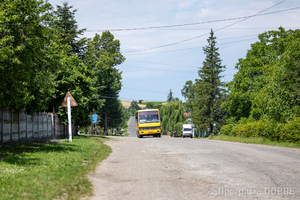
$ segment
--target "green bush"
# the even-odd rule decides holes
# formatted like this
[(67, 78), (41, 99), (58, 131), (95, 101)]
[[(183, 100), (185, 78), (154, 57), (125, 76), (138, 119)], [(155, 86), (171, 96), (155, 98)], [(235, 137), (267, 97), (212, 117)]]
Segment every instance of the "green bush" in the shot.
[(221, 127), (221, 134), (226, 135), (232, 136), (253, 137), (260, 137), (269, 139), (273, 141), (288, 142), (300, 143), (300, 118), (294, 118), (293, 120), (282, 123), (276, 122), (270, 119), (262, 119), (258, 121), (254, 122), (250, 122), (244, 119), (243, 119), (237, 124), (231, 124), (225, 125)]
[(180, 138), (182, 135), (183, 123), (179, 122), (175, 124), (175, 129), (177, 132), (177, 134)]
[(234, 136), (238, 136), (239, 132), (239, 128), (238, 130), (239, 126), (238, 128), (239, 125), (235, 125), (234, 127), (233, 125), (231, 132), (232, 134), (230, 135)]
[(284, 125), (283, 129), (284, 135), (286, 140), (284, 141), (293, 142), (300, 142), (300, 118), (294, 118), (293, 120), (289, 121)]
[(220, 133), (226, 135), (232, 135), (232, 133), (231, 133), (233, 125), (231, 124), (227, 124), (229, 125), (223, 125), (221, 128)]

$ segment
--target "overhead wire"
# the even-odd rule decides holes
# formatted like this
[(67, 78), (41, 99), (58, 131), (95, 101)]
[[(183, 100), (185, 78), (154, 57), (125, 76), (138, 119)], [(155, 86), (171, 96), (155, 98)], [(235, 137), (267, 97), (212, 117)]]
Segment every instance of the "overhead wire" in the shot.
[[(154, 26), (145, 27), (127, 28), (109, 29), (90, 30), (86, 30), (86, 32), (96, 32), (109, 31), (113, 32), (118, 31), (133, 31), (140, 30), (155, 29), (170, 28), (177, 27), (190, 26), (206, 24), (213, 23), (229, 21), (243, 19), (245, 19), (256, 16), (261, 16), (279, 13), (288, 11), (293, 10), (299, 9), (300, 7), (294, 7), (292, 8), (291, 8), (275, 11), (267, 13), (260, 14), (260, 13), (265, 11), (265, 10), (258, 13), (254, 15), (250, 15), (241, 17), (230, 18), (226, 19), (213, 20), (202, 22), (189, 23), (172, 25)], [(272, 6), (273, 7), (278, 5), (279, 4)], [(281, 4), (283, 2), (282, 0)]]
[[(159, 30), (170, 31), (175, 31), (173, 30), (180, 31), (193, 31), (206, 30), (209, 28), (190, 28), (192, 29), (183, 28), (179, 29), (181, 28), (178, 29), (171, 28), (167, 29), (161, 29)], [(250, 28), (244, 27), (246, 28), (228, 28), (226, 29), (239, 30), (243, 30), (252, 29), (250, 30), (259, 29), (276, 29), (279, 27), (248, 27)], [(300, 27), (286, 27), (290, 29), (298, 28)]]
[[(132, 50), (124, 52), (122, 53), (129, 53), (143, 51), (155, 49), (160, 48), (171, 46), (181, 43), (182, 43), (199, 38), (209, 34), (210, 33), (206, 33), (199, 35), (195, 37), (190, 38), (176, 42), (171, 43), (154, 47), (147, 48), (136, 50)], [(282, 3), (287, 0), (284, 0), (280, 2), (257, 13), (253, 15), (248, 16), (244, 18), (243, 19), (238, 21), (225, 26), (214, 31), (214, 32), (222, 30), (234, 25), (241, 22), (246, 20), (252, 17), (255, 17), (260, 15), (261, 13), (266, 11)], [(300, 8), (300, 7), (296, 7), (299, 8)]]
[[(141, 91), (150, 93), (154, 93), (158, 94), (156, 93), (165, 94), (165, 92), (154, 91), (148, 90), (146, 90), (142, 89), (144, 90), (133, 88), (123, 88), (121, 89), (128, 90), (137, 91)], [(175, 95), (177, 95), (176, 93)]]
[[(255, 37), (253, 36), (257, 37), (257, 34), (250, 34), (252, 35), (247, 35), (234, 37), (222, 38), (218, 38), (218, 41), (223, 40), (227, 40), (240, 38), (251, 37)], [(196, 41), (183, 43), (177, 44), (180, 45), (193, 44), (198, 43), (202, 43), (206, 42), (206, 40), (204, 41)], [(126, 48), (125, 50), (122, 50), (126, 52)]]
[[(279, 11), (272, 12), (268, 13), (262, 14), (261, 13), (274, 7), (282, 3), (287, 0), (284, 0), (272, 6), (257, 13), (257, 14), (242, 18), (239, 19), (242, 19), (238, 21), (225, 26), (214, 30), (214, 32), (229, 28), (230, 27), (236, 24), (246, 20), (252, 17), (253, 17), (270, 14), (278, 13)], [(128, 51), (124, 53), (129, 53), (133, 52), (149, 50), (164, 47), (169, 46), (186, 42), (203, 36), (208, 34), (210, 33), (206, 33), (195, 37), (180, 41), (169, 44), (163, 45), (156, 47), (148, 48), (139, 50), (129, 51)], [(154, 64), (158, 64), (174, 66), (179, 66), (181, 65), (176, 65), (166, 64), (151, 62), (144, 62), (145, 63)], [(281, 12), (294, 9), (299, 9), (300, 7), (295, 7), (295, 8), (283, 10)], [(228, 44), (232, 43), (241, 42), (239, 41), (233, 41), (235, 42), (222, 43), (224, 44)], [(154, 68), (148, 67), (140, 67), (139, 65), (139, 68), (147, 68), (152, 69)], [(122, 90), (128, 90), (128, 88), (122, 88)], [(136, 67), (134, 66), (126, 66), (125, 64), (125, 67)], [(172, 68), (172, 71), (182, 71), (180, 70), (173, 70)], [(141, 62), (143, 61), (132, 61), (135, 62)], [(161, 70), (166, 70), (171, 71), (168, 69), (163, 69)], [(143, 92), (147, 92), (148, 91), (142, 90)], [(110, 98), (108, 96), (104, 96), (102, 97), (106, 97)], [(194, 48), (188, 48), (191, 49), (196, 49)], [(119, 98), (122, 99), (127, 99), (125, 98)], [(136, 91), (137, 89), (135, 88), (134, 90)], [(202, 48), (200, 47), (195, 47), (198, 48)], [(189, 67), (187, 66), (182, 66), (185, 67)], [(156, 67), (155, 70), (158, 70)], [(246, 40), (242, 40), (242, 41), (246, 41)], [(187, 49), (183, 49), (181, 50), (185, 50)], [(218, 45), (223, 45), (221, 44), (220, 44)], [(168, 51), (166, 52), (171, 52), (169, 51)], [(251, 39), (246, 39), (249, 40)]]
[[(202, 48), (202, 46), (197, 46), (199, 47), (194, 47), (181, 49), (169, 50), (164, 51), (150, 52), (137, 52), (133, 54), (130, 54), (130, 56), (135, 55), (139, 55), (152, 54), (163, 53), (167, 53), (179, 51), (183, 51), (187, 50), (198, 49)], [(248, 39), (236, 41), (224, 43), (218, 43), (218, 46), (234, 43), (246, 41), (249, 41), (257, 39), (256, 37), (254, 38)]]
[(139, 61), (132, 60), (128, 60), (126, 61), (137, 62), (145, 63), (154, 64), (165, 65), (172, 66), (187, 67), (194, 68), (198, 66), (188, 66), (184, 65), (172, 64), (166, 64), (154, 62)]
[(182, 70), (174, 69), (158, 68), (148, 67), (142, 66), (138, 66), (124, 65), (124, 67), (125, 67), (140, 68), (138, 69), (142, 68), (154, 70), (158, 70), (159, 71), (164, 70), (170, 72), (185, 73), (195, 73), (194, 71), (190, 71)]

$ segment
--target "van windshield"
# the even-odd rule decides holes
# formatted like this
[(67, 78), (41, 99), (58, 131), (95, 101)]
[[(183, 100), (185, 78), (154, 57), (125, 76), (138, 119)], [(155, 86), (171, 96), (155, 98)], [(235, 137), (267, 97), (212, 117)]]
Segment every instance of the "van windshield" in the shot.
[(158, 111), (143, 111), (139, 112), (139, 123), (152, 123), (159, 122)]
[(191, 131), (191, 128), (184, 128), (183, 131)]

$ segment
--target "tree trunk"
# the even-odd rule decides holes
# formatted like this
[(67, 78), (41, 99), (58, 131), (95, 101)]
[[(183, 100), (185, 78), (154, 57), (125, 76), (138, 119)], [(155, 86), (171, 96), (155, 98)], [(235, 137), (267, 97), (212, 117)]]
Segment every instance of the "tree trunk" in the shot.
[(107, 112), (105, 112), (105, 122), (104, 131), (104, 135), (107, 135), (108, 123), (108, 119)]
[(210, 134), (212, 134), (214, 126), (212, 125), (214, 124), (210, 124)]

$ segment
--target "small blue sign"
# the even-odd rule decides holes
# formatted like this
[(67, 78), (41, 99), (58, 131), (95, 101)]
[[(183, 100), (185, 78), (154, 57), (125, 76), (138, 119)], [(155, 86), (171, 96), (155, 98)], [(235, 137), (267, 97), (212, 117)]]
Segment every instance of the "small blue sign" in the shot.
[(98, 114), (93, 114), (92, 117), (92, 122), (93, 124), (97, 123), (97, 120)]

